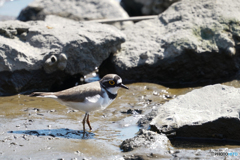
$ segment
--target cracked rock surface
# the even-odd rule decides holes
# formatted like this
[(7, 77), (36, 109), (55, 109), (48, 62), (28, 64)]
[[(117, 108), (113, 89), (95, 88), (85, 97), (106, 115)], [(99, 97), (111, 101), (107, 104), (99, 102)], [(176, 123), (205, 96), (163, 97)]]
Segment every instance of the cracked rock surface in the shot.
[(240, 18), (240, 13), (238, 9), (240, 6), (240, 1), (208, 0), (202, 0), (198, 1), (192, 0), (185, 0), (174, 3), (166, 11), (159, 15), (159, 18), (151, 20), (141, 21), (123, 31), (127, 35), (126, 42), (122, 46), (121, 54), (116, 54), (111, 57), (107, 66), (101, 68), (108, 68), (101, 74), (114, 71), (122, 77), (126, 81), (133, 82), (137, 81), (154, 82), (166, 85), (188, 85), (206, 83), (221, 82), (234, 76), (239, 72), (239, 43), (240, 32), (239, 24)]
[(39, 89), (44, 90), (48, 90), (54, 83), (61, 82), (68, 76), (81, 75), (85, 75), (93, 71), (113, 52), (117, 51), (125, 40), (125, 35), (113, 26), (96, 23), (82, 23), (54, 16), (48, 16), (45, 21), (31, 21), (27, 22), (13, 21), (0, 22), (0, 70), (1, 74), (0, 83), (0, 95), (8, 95), (26, 91)]
[[(169, 148), (171, 144), (167, 137), (163, 134), (159, 134), (151, 131), (143, 130), (145, 129), (140, 129), (137, 135), (138, 136), (132, 137), (134, 138), (127, 139), (123, 141), (120, 147), (123, 151), (123, 152), (127, 152), (132, 151), (131, 154), (132, 155), (136, 154), (137, 155), (142, 158), (145, 159), (147, 159), (143, 157), (148, 157), (161, 158), (159, 157), (166, 158), (170, 158), (171, 157), (169, 153), (168, 152), (168, 146)], [(124, 159), (134, 159), (134, 157), (131, 158), (131, 155), (129, 158), (129, 155), (125, 155)]]
[[(196, 89), (184, 95), (181, 95), (170, 101), (158, 107), (157, 111), (155, 110), (152, 111), (156, 117), (147, 118), (153, 114), (148, 114), (138, 121), (146, 125), (150, 126), (151, 130), (156, 131), (159, 133), (164, 133), (170, 137), (201, 138), (206, 138), (218, 140), (232, 140), (239, 141), (239, 137), (238, 134), (240, 130), (239, 109), (240, 111), (239, 103), (240, 89), (232, 87), (218, 84), (206, 86), (200, 89)], [(148, 120), (150, 122), (145, 122)]]

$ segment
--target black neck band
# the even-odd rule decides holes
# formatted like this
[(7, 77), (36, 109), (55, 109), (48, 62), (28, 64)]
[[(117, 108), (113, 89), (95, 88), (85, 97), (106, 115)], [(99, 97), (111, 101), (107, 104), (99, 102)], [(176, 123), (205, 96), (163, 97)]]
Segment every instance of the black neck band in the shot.
[(110, 99), (115, 99), (117, 96), (117, 94), (113, 94), (111, 93), (106, 89), (105, 89)]
[(113, 100), (114, 99), (117, 97), (117, 94), (113, 94), (110, 92), (101, 84), (101, 85), (105, 90), (107, 93), (109, 97), (109, 98)]

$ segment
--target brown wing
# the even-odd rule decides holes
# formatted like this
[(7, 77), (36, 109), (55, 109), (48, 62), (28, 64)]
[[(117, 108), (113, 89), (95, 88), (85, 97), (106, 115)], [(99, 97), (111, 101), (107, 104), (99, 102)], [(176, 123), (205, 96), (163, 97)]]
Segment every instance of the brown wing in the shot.
[(96, 82), (89, 83), (87, 84), (81, 85), (68, 89), (59, 92), (55, 92), (54, 95), (55, 95), (60, 99), (63, 101), (83, 102), (85, 98), (86, 97), (90, 96), (94, 96), (98, 94), (101, 95), (102, 95), (102, 92), (101, 87), (99, 82), (98, 81)]

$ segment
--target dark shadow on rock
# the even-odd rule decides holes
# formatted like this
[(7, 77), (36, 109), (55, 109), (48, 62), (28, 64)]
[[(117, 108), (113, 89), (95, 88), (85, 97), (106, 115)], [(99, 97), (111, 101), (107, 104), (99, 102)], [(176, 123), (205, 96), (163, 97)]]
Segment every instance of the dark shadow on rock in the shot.
[(133, 17), (131, 16), (141, 16), (143, 15), (141, 9), (142, 11), (143, 6), (144, 5), (140, 3), (132, 0), (121, 0), (120, 4), (123, 8), (129, 15), (129, 16)]
[(237, 118), (222, 117), (212, 121), (201, 124), (189, 125), (185, 125), (179, 128), (176, 128), (170, 131), (165, 132), (161, 131), (152, 125), (150, 130), (153, 131), (166, 134), (169, 139), (174, 147), (179, 147), (190, 148), (194, 147), (198, 148), (206, 146), (214, 146), (235, 145), (240, 145), (240, 139), (239, 135), (240, 129), (240, 120)]
[(208, 138), (223, 139), (221, 140), (227, 139), (232, 140), (236, 140), (240, 142), (240, 136), (239, 138), (240, 128), (240, 121), (238, 118), (222, 117), (212, 121), (211, 121), (198, 125), (199, 124), (193, 125), (185, 125), (177, 129), (176, 130), (176, 136), (181, 137), (191, 137)]
[(87, 132), (83, 133), (83, 131), (69, 129), (67, 128), (63, 128), (59, 129), (52, 129), (34, 130), (26, 130), (12, 131), (8, 131), (8, 133), (23, 134), (38, 136), (46, 136), (57, 137), (71, 139), (94, 139), (95, 134), (90, 132)]
[[(22, 21), (37, 20), (43, 20), (45, 19), (45, 15), (41, 12), (43, 12), (43, 8), (39, 7), (33, 7), (35, 8), (29, 7), (27, 7), (23, 9), (17, 18), (17, 19)], [(26, 14), (27, 13), (29, 14)]]
[(7, 96), (14, 95), (18, 93), (25, 94), (29, 94), (33, 92), (34, 91), (58, 91), (72, 87), (74, 87), (76, 83), (81, 84), (80, 79), (81, 75), (80, 74), (76, 75), (72, 75), (66, 74), (67, 73), (61, 71), (57, 71), (51, 74), (48, 74), (42, 69), (39, 70), (29, 71), (24, 70), (20, 70), (12, 72), (6, 72), (8, 71), (1, 72), (0, 83), (0, 96)]
[(190, 138), (178, 137), (176, 138), (169, 138), (170, 141), (173, 147), (180, 148), (186, 148), (184, 149), (190, 148), (188, 149), (197, 148), (199, 149), (204, 148), (210, 148), (220, 146), (218, 147), (229, 145), (239, 145), (240, 143), (239, 141), (228, 140), (224, 139), (223, 140), (219, 139), (207, 138)]
[(232, 56), (228, 55), (225, 50), (220, 50), (218, 54), (218, 52), (205, 52), (200, 54), (196, 54), (193, 50), (187, 49), (180, 55), (174, 58), (167, 58), (160, 60), (159, 58), (158, 62), (152, 65), (145, 64), (144, 66), (139, 64), (135, 67), (124, 68), (124, 67), (116, 65), (114, 54), (104, 61), (99, 68), (100, 77), (109, 73), (115, 73), (122, 77), (123, 83), (128, 84), (136, 82), (143, 82), (156, 83), (167, 87), (174, 88), (196, 87), (219, 83), (227, 82), (238, 78), (239, 74), (240, 48), (236, 48), (236, 55)]

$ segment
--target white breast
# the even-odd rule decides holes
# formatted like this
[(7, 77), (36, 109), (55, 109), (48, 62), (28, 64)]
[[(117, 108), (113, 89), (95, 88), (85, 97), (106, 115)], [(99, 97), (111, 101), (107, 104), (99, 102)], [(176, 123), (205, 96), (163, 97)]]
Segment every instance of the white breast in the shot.
[(109, 98), (107, 93), (104, 89), (103, 91), (104, 91), (103, 97), (104, 97), (102, 102), (101, 107), (102, 110), (109, 106), (113, 101), (113, 100)]
[(104, 89), (104, 93), (102, 98), (100, 95), (93, 96), (95, 97), (86, 97), (84, 101), (82, 102), (64, 102), (59, 99), (55, 99), (64, 105), (72, 108), (86, 112), (90, 112), (95, 110), (104, 109), (110, 105), (111, 104), (113, 100), (109, 99), (109, 98), (107, 94)]

